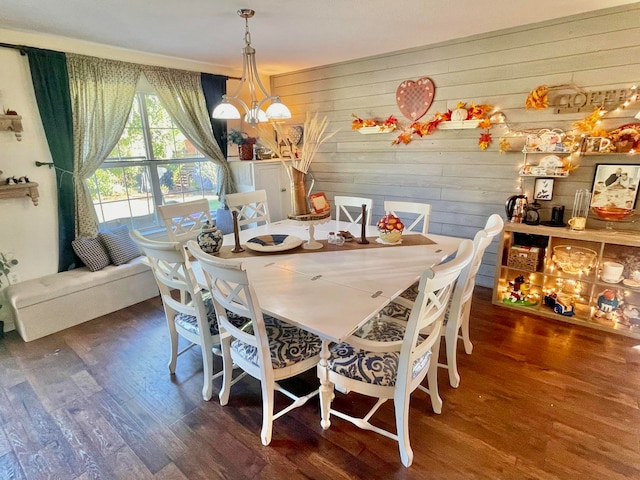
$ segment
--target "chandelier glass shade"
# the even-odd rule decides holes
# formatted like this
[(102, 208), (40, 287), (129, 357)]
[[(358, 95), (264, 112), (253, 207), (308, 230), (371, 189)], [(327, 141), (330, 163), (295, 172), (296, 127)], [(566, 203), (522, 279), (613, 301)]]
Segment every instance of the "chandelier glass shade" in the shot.
[[(244, 121), (253, 126), (272, 119), (286, 119), (291, 118), (290, 110), (281, 102), (279, 97), (270, 95), (265, 88), (259, 78), (255, 58), (255, 50), (251, 45), (251, 38), (248, 25), (248, 19), (254, 16), (255, 12), (249, 9), (240, 9), (237, 14), (245, 20), (245, 45), (243, 49), (243, 66), (242, 75), (238, 86), (232, 95), (224, 95), (221, 102), (213, 110), (212, 117), (216, 119), (241, 119), (241, 114), (236, 105), (240, 106), (244, 111)], [(246, 84), (249, 91), (249, 106), (238, 96)], [(258, 101), (257, 95), (261, 93), (265, 97)], [(263, 107), (270, 102), (265, 112)]]

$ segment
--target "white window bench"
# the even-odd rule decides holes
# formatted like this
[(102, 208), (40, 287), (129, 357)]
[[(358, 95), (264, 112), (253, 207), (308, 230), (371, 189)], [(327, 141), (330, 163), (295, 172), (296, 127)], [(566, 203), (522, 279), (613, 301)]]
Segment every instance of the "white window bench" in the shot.
[(16, 328), (24, 341), (31, 341), (135, 304), (158, 295), (158, 288), (150, 267), (141, 261), (145, 258), (141, 256), (123, 265), (118, 266), (110, 265), (100, 271), (92, 272), (85, 267), (49, 275), (9, 286), (5, 292), (13, 313)]

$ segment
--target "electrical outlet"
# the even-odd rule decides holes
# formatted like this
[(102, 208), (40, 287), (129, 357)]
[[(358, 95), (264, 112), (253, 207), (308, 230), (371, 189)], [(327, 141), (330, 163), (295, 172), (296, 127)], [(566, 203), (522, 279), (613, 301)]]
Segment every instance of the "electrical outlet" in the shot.
[(16, 284), (20, 282), (20, 277), (18, 273), (16, 272), (11, 272), (13, 273), (9, 273), (8, 277), (11, 284)]

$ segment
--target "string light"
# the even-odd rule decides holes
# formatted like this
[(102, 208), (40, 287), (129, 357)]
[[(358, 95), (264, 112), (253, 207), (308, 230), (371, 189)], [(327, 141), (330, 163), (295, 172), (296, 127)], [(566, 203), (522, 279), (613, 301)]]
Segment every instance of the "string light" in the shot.
[[(519, 137), (526, 135), (535, 134), (539, 133), (540, 129), (517, 129), (512, 126), (508, 120), (506, 115), (500, 109), (496, 107), (490, 117), (492, 123), (501, 123), (506, 129), (504, 136)], [(635, 103), (639, 100), (638, 85), (635, 84), (630, 87), (631, 95), (617, 106), (615, 109), (604, 109), (604, 107), (600, 107), (599, 116), (601, 117), (594, 124), (600, 126), (606, 115), (613, 112), (618, 113)], [(575, 142), (572, 146), (570, 156), (570, 163), (574, 154), (580, 156), (580, 147), (582, 140), (589, 134), (581, 134), (577, 144)], [(636, 150), (631, 150), (629, 154), (634, 154)], [(577, 87), (572, 86), (581, 92), (582, 90)], [(639, 111), (636, 117), (640, 117)], [(566, 85), (557, 87), (566, 87)]]

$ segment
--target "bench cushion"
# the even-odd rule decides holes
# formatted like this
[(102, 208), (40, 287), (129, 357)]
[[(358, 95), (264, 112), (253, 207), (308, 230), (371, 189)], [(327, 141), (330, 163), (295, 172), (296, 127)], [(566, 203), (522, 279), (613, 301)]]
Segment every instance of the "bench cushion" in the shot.
[(158, 287), (150, 267), (142, 261), (143, 257), (139, 257), (126, 264), (118, 266), (110, 265), (99, 271), (93, 273), (86, 267), (50, 275), (12, 285), (4, 291), (12, 309), (16, 328), (25, 341), (34, 340), (143, 301), (158, 295)]
[(11, 299), (13, 305), (17, 308), (21, 308), (35, 304), (45, 302), (52, 299), (108, 283), (146, 271), (150, 271), (150, 267), (140, 261), (144, 257), (138, 257), (127, 264), (119, 266), (109, 265), (98, 272), (91, 272), (87, 267), (83, 267), (68, 271), (52, 274), (7, 287), (7, 297)]

